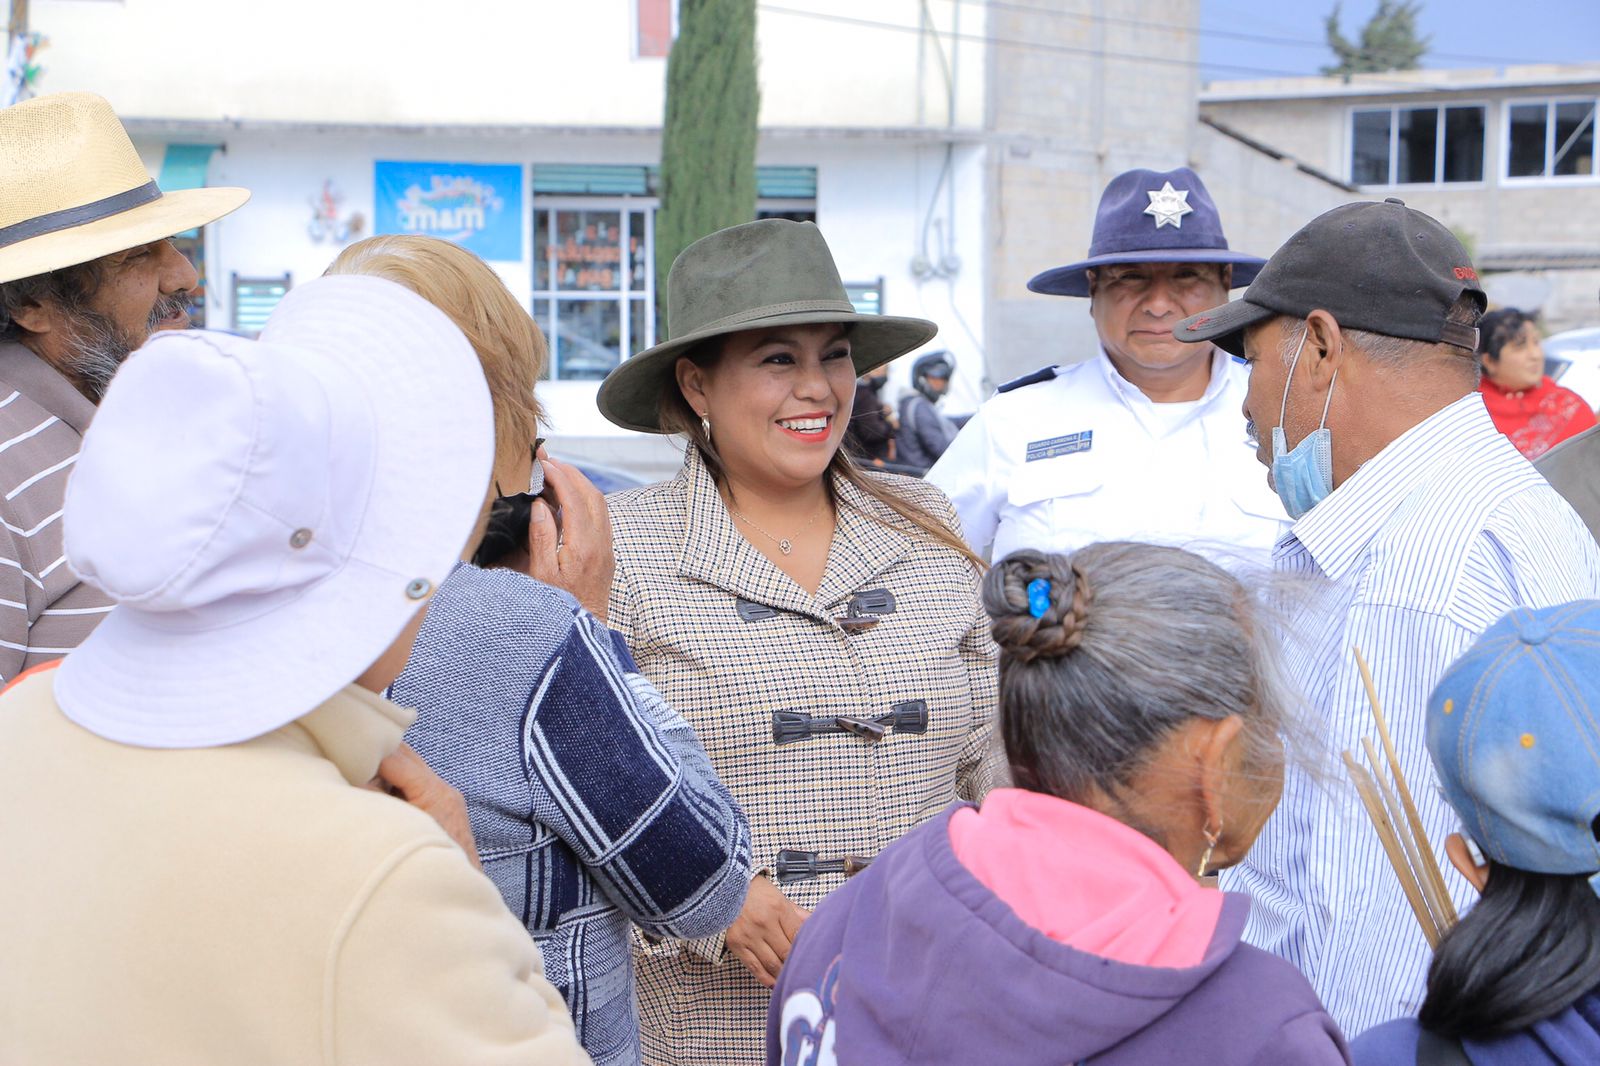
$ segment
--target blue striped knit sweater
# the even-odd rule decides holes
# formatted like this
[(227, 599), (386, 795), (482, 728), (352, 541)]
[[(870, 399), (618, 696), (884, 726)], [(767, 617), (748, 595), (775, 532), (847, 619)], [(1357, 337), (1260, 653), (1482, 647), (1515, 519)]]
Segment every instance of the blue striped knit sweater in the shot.
[(482, 570), (463, 563), (435, 593), (407, 668), (391, 689), (393, 700), (420, 712), (405, 740), (465, 797), (484, 870), (542, 948), (547, 977), (566, 998), (580, 1040), (598, 1066), (640, 1062), (629, 931), (630, 921), (652, 935), (688, 939), (720, 932), (738, 916), (751, 875), (749, 827), (739, 806), (717, 777), (691, 728), (638, 672), (624, 643), (565, 593), (508, 570)]

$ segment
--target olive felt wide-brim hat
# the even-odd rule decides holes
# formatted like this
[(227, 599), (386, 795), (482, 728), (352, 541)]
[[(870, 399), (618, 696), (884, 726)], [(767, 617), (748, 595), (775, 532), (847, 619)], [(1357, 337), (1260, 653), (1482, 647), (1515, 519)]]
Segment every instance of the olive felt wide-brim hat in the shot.
[(91, 93), (69, 92), (38, 97), (0, 110), (0, 282), (8, 282), (83, 263), (166, 238), (213, 221), (245, 204), (250, 194), (245, 189), (216, 187), (163, 192), (152, 178), (108, 101)]
[(859, 313), (850, 302), (829, 248), (815, 224), (768, 218), (724, 229), (694, 242), (677, 257), (670, 270), (667, 287), (667, 340), (625, 361), (607, 376), (596, 397), (601, 412), (614, 424), (637, 431), (661, 433), (660, 396), (674, 376), (677, 359), (705, 341), (733, 333), (792, 325), (848, 323), (854, 365), (858, 376), (920, 346), (937, 335), (937, 325), (922, 319)]

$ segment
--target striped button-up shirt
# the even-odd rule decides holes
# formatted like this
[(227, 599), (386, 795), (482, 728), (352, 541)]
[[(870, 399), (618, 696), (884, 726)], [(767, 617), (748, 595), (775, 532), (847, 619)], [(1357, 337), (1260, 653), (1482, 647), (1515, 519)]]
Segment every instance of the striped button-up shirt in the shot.
[(1421, 1003), (1430, 951), (1337, 755), (1343, 749), (1359, 756), (1361, 737), (1376, 737), (1376, 726), (1351, 648), (1359, 648), (1370, 664), (1402, 765), (1459, 909), (1470, 904), (1474, 894), (1442, 858), (1444, 838), (1460, 824), (1442, 797), (1423, 741), (1427, 697), (1447, 666), (1489, 626), (1515, 605), (1539, 607), (1600, 596), (1600, 551), (1576, 514), (1494, 427), (1475, 392), (1444, 408), (1397, 438), (1295, 524), (1274, 552), (1276, 569), (1311, 579), (1288, 649), (1289, 667), (1310, 702), (1330, 779), (1320, 784), (1291, 766), (1280, 806), (1240, 867), (1223, 873), (1222, 887), (1255, 897), (1246, 938), (1300, 966), (1342, 1029), (1353, 1035), (1390, 1018), (1415, 1014)]
[(113, 606), (109, 597), (80, 581), (66, 563), (63, 550), (62, 512), (66, 482), (96, 407), (67, 380), (21, 344), (0, 342), (0, 531), (0, 681), (8, 681), (24, 670), (59, 657), (76, 647)]

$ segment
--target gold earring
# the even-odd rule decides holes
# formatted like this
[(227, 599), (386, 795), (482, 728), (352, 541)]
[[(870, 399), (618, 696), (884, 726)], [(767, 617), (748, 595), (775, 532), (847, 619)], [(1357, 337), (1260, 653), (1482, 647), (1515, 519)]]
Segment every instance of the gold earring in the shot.
[(1220, 824), (1217, 830), (1213, 831), (1208, 827), (1202, 830), (1207, 843), (1207, 846), (1200, 861), (1196, 874), (1197, 879), (1205, 877), (1215, 848), (1220, 841), (1221, 831)]
[(704, 414), (700, 416), (700, 420), (703, 433), (708, 441), (711, 439), (711, 425), (708, 417)]

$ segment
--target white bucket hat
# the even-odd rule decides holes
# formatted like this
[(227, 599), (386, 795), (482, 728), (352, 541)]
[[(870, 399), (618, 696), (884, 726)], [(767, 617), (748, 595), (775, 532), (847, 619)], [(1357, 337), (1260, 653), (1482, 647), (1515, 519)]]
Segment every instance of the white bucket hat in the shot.
[(388, 648), (463, 554), (489, 487), (494, 446), (492, 408), (480, 363), (468, 341), (440, 310), (398, 284), (370, 276), (317, 278), (287, 294), (257, 341), (205, 331), (159, 332), (119, 370), (97, 412), (67, 486), (63, 533), (68, 562), (79, 575), (119, 604), (59, 669), (54, 691), (65, 716), (107, 740), (146, 747), (191, 748), (237, 743), (270, 732), (317, 707), (365, 671)]
[(43, 96), (0, 110), (0, 283), (30, 277), (156, 241), (212, 221), (242, 206), (250, 193), (240, 188), (215, 187), (163, 193), (150, 175), (107, 100), (90, 93), (73, 92)]

